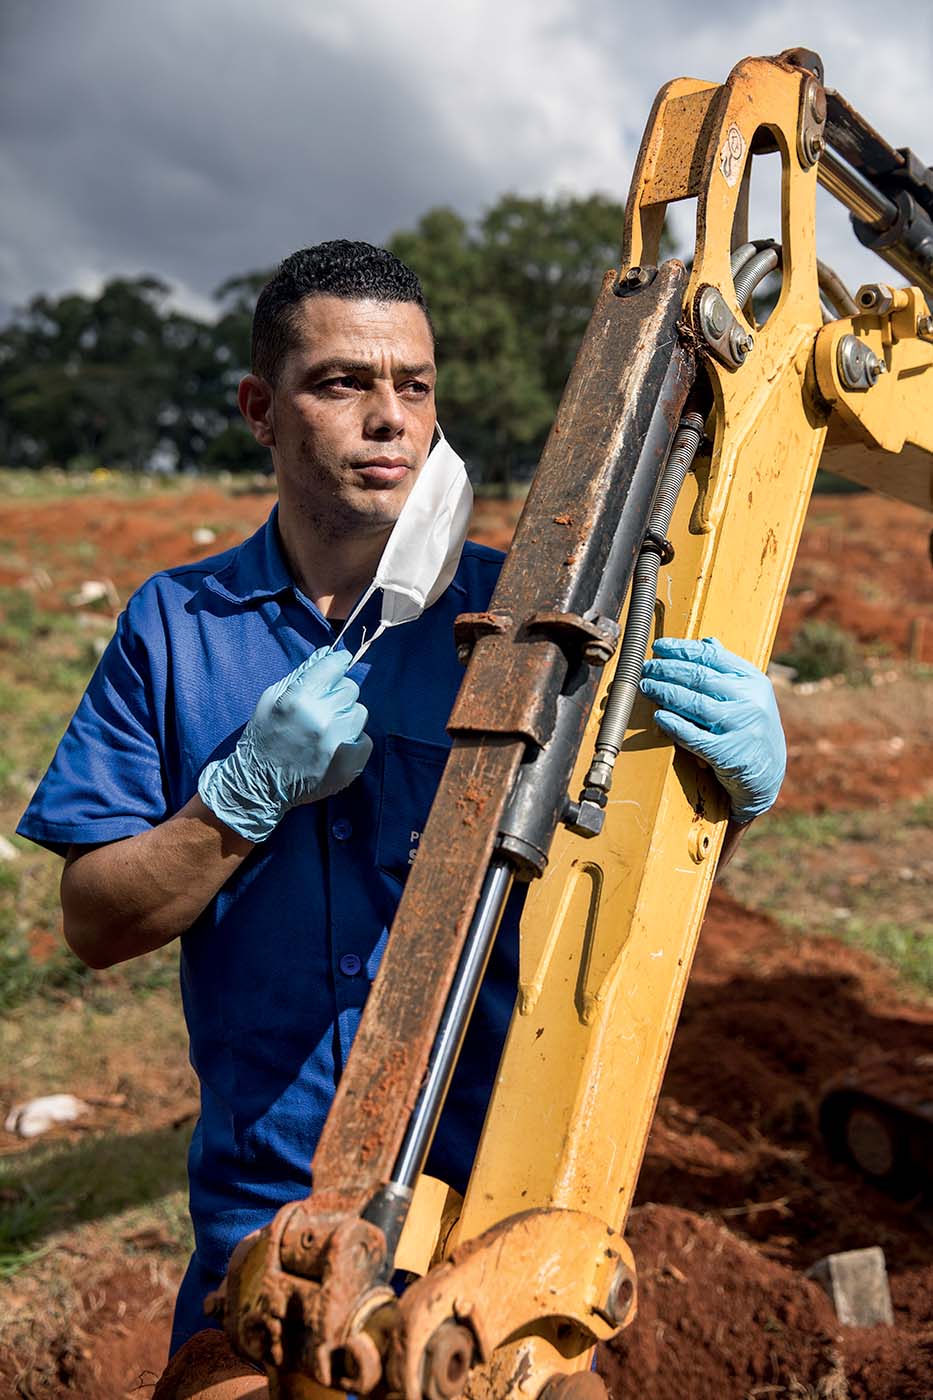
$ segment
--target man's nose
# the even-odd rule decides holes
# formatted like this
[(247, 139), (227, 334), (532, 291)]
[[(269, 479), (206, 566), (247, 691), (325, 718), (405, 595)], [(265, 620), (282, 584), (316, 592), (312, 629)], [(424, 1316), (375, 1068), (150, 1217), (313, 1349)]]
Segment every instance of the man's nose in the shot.
[(379, 385), (374, 387), (369, 399), (364, 427), (366, 436), (381, 440), (385, 440), (400, 436), (404, 429), (405, 423), (404, 408), (393, 385)]

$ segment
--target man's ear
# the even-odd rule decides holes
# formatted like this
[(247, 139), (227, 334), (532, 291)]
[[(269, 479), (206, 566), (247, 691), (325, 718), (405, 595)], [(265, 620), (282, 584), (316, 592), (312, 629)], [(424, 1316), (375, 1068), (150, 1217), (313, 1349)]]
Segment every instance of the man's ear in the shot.
[(275, 447), (275, 437), (272, 412), (273, 398), (273, 390), (266, 380), (254, 374), (247, 374), (239, 383), (237, 395), (237, 401), (241, 413), (255, 439), (260, 445), (270, 448)]

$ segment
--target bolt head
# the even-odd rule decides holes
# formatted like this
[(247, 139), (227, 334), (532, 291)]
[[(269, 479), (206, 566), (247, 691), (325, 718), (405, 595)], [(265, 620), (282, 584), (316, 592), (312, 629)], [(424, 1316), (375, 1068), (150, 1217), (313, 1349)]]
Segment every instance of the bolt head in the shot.
[(457, 646), (456, 650), (457, 658), (463, 665), (467, 664), (470, 658), (471, 652), (471, 647), (469, 643), (465, 642), (461, 642)]
[(865, 368), (867, 376), (872, 383), (876, 382), (879, 376), (886, 371), (886, 365), (873, 351), (867, 350), (865, 357)]
[(710, 298), (707, 314), (710, 327), (716, 336), (720, 336), (726, 331), (729, 321), (729, 311), (722, 297)]
[(570, 828), (575, 834), (588, 838), (594, 837), (600, 834), (604, 825), (605, 815), (604, 810), (594, 802), (585, 800), (576, 805), (572, 820), (569, 824)]
[(883, 284), (865, 284), (859, 288), (856, 294), (856, 302), (861, 310), (884, 314), (892, 309), (893, 298), (891, 289)]
[(628, 1266), (621, 1261), (618, 1266), (610, 1288), (607, 1301), (606, 1312), (616, 1326), (621, 1327), (631, 1312), (635, 1299), (635, 1280)]

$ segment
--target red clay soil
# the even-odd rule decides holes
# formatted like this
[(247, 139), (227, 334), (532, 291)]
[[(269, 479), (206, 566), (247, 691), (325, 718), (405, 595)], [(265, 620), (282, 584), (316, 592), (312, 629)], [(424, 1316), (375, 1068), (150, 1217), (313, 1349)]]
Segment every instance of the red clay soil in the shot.
[[(628, 1228), (639, 1271), (639, 1311), (633, 1325), (600, 1358), (614, 1400), (747, 1400), (930, 1400), (933, 1395), (933, 1242), (929, 1206), (892, 1200), (827, 1155), (816, 1126), (821, 1087), (845, 1068), (886, 1064), (911, 1076), (914, 1092), (933, 1098), (933, 1011), (902, 999), (874, 960), (828, 939), (792, 939), (767, 917), (749, 913), (723, 893), (715, 894), (708, 914)], [(114, 1400), (128, 1394), (148, 1396), (167, 1343), (170, 1297), (142, 1268), (120, 1271), (89, 1303), (76, 1334), (17, 1392), (11, 1358), (0, 1358), (0, 1395)], [(885, 1253), (895, 1315), (894, 1327), (840, 1327), (828, 1300), (805, 1275), (811, 1264), (831, 1252), (880, 1244)]]
[[(0, 504), (0, 529), (15, 551), (0, 563), (0, 586), (24, 585), (36, 590), (44, 608), (67, 608), (69, 595), (87, 578), (110, 578), (122, 601), (150, 572), (211, 554), (231, 546), (264, 520), (274, 501), (271, 491), (245, 489), (236, 495), (208, 484), (184, 491), (154, 489), (141, 497), (127, 499), (96, 489), (80, 495), (41, 500), (8, 498)], [(869, 494), (813, 497), (775, 649), (787, 647), (801, 623), (810, 619), (830, 620), (845, 628), (867, 646), (887, 648), (893, 657), (908, 657), (913, 649), (933, 661), (933, 573), (930, 566), (927, 517), (909, 506)], [(507, 549), (522, 504), (479, 498), (476, 502), (471, 537), (494, 547)], [(195, 544), (192, 531), (208, 526), (216, 536), (209, 544)]]
[[(933, 1097), (933, 1013), (901, 1001), (870, 958), (825, 939), (791, 941), (767, 917), (751, 914), (719, 892), (710, 906), (648, 1149), (628, 1232), (639, 1268), (639, 1317), (604, 1359), (614, 1397), (645, 1396), (655, 1400), (743, 1400), (747, 1396), (817, 1396), (829, 1400), (929, 1400), (933, 1393), (933, 1233), (922, 1203), (893, 1201), (828, 1156), (816, 1126), (821, 1087), (844, 1069), (883, 1062), (903, 1072), (918, 1097)], [(894, 1328), (840, 1328), (828, 1300), (804, 1273), (828, 1253), (878, 1244), (885, 1250), (896, 1324)]]
[[(884, 1062), (911, 1076), (913, 1091), (933, 1099), (933, 1010), (904, 1000), (871, 958), (827, 939), (797, 939), (718, 892), (711, 904), (673, 1049), (628, 1231), (639, 1267), (639, 1313), (634, 1323), (601, 1358), (614, 1400), (773, 1400), (933, 1400), (933, 1237), (929, 1204), (893, 1201), (828, 1156), (817, 1129), (821, 1087), (842, 1069)], [(815, 499), (781, 631), (787, 639), (805, 616), (831, 618), (869, 643), (885, 642), (897, 659), (908, 656), (919, 626), (933, 625), (933, 593), (923, 519), (913, 510), (866, 496)], [(82, 498), (53, 506), (16, 502), (1, 509), (19, 538), (18, 578), (43, 567), (43, 548), (61, 557), (61, 539), (100, 541), (95, 560), (70, 560), (49, 583), (39, 582), (42, 606), (62, 606), (83, 578), (111, 576), (122, 598), (151, 569), (223, 547), (268, 512), (269, 497), (230, 498), (212, 487), (181, 496), (156, 496), (142, 504)], [(100, 1298), (90, 1301), (76, 1338), (30, 1388), (15, 1390), (12, 1358), (0, 1358), (0, 1397), (14, 1394), (106, 1400), (132, 1393), (148, 1395), (168, 1337), (168, 1292), (142, 1269), (115, 1274)], [(805, 1270), (827, 1253), (878, 1244), (885, 1252), (894, 1309), (893, 1328), (845, 1329)], [(865, 744), (859, 767), (875, 774), (900, 761), (882, 710), (870, 715), (873, 692), (865, 691), (864, 715), (853, 715), (841, 736), (833, 697), (814, 696), (809, 720), (794, 712), (788, 725), (791, 744)], [(838, 753), (815, 749), (805, 754), (794, 804), (816, 806), (841, 782)], [(476, 536), (505, 544), (515, 510), (498, 516), (485, 501), (478, 508)], [(852, 807), (877, 800), (878, 784), (847, 789)], [(218, 531), (209, 549), (194, 547), (190, 531), (202, 523)], [(912, 718), (902, 738), (933, 741)], [(909, 756), (909, 768), (925, 762), (919, 750)]]
[(44, 1343), (44, 1354), (32, 1357), (0, 1355), (0, 1398), (22, 1397), (26, 1400), (56, 1400), (60, 1397), (78, 1397), (82, 1400), (120, 1400), (129, 1396), (148, 1397), (165, 1362), (173, 1299), (143, 1260), (135, 1267), (122, 1263), (114, 1272), (82, 1297), (79, 1316), (74, 1319), (67, 1336)]
[(151, 1400), (189, 1400), (209, 1390), (211, 1400), (264, 1400), (269, 1395), (265, 1374), (237, 1356), (223, 1332), (216, 1330), (204, 1330), (192, 1337), (174, 1356), (152, 1392)]
[[(906, 725), (903, 716), (881, 711), (864, 723), (841, 723), (829, 715), (823, 721), (817, 705), (795, 706), (793, 696), (781, 691), (779, 700), (788, 746), (788, 767), (777, 810), (817, 813), (833, 810), (857, 811), (923, 797), (933, 791), (933, 689), (928, 684), (917, 688), (917, 711)], [(844, 699), (870, 708), (872, 697), (868, 692), (850, 692)], [(902, 701), (905, 693), (900, 687), (897, 698)]]
[(904, 504), (866, 493), (840, 496), (819, 495), (812, 499), (776, 642), (776, 654), (789, 644), (801, 623), (813, 619), (831, 621), (852, 634), (866, 647), (886, 646), (893, 658), (914, 655), (916, 660), (933, 661), (933, 572), (931, 568), (929, 516)]

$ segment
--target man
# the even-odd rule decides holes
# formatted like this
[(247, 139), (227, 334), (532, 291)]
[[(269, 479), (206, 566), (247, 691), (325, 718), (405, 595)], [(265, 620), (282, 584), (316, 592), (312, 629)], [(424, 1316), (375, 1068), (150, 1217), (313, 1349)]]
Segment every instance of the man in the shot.
[[(333, 652), (341, 625), (371, 582), (390, 533), (428, 457), (436, 427), (433, 332), (419, 282), (396, 258), (368, 245), (338, 241), (293, 254), (259, 296), (253, 328), (252, 372), (239, 385), (239, 406), (255, 439), (270, 450), (278, 484), (279, 505), (253, 538), (219, 556), (157, 574), (135, 593), (19, 830), (67, 857), (62, 883), (65, 938), (86, 964), (100, 969), (182, 937), (181, 988), (203, 1104), (188, 1160), (196, 1249), (179, 1295), (172, 1348), (205, 1326), (202, 1299), (220, 1283), (236, 1241), (268, 1221), (282, 1203), (307, 1194), (309, 1162), (355, 1030), (449, 746), (444, 727), (462, 675), (452, 636), (455, 616), (487, 608), (503, 556), (467, 542), (451, 583), (419, 618), (380, 637), (365, 662), (348, 663), (378, 618), (378, 598), (368, 602)], [(667, 659), (650, 663), (646, 690), (668, 707), (658, 720), (711, 762), (730, 794), (736, 819), (745, 822), (772, 803), (783, 774), (783, 738), (768, 681), (715, 643), (667, 643)], [(516, 905), (496, 946), (428, 1170), (463, 1187), (514, 998), (517, 953)]]

